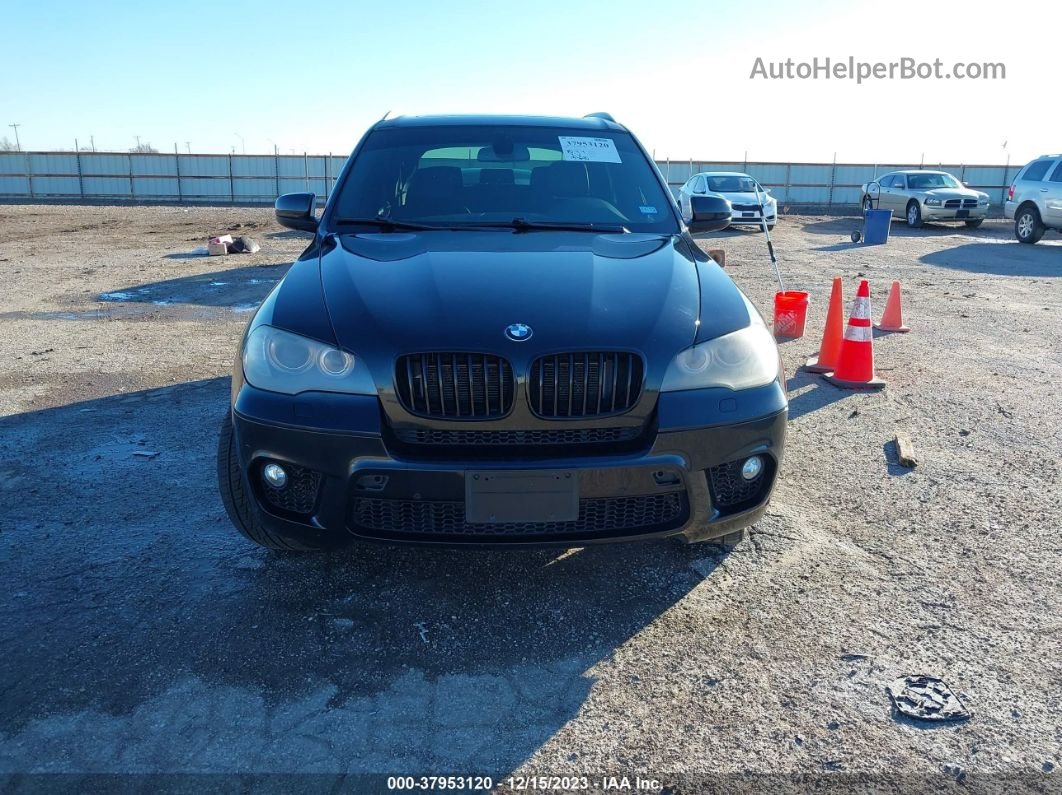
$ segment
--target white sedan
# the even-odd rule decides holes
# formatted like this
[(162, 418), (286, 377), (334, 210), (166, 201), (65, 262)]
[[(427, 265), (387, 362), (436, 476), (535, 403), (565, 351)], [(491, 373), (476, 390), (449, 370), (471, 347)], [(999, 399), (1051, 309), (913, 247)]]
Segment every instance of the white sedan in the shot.
[(759, 202), (762, 200), (768, 228), (773, 229), (777, 218), (777, 201), (750, 175), (738, 172), (702, 172), (693, 175), (680, 189), (678, 199), (683, 218), (688, 222), (691, 215), (690, 206), (690, 197), (714, 194), (721, 195), (731, 202), (732, 208), (731, 226), (742, 225), (750, 225), (761, 226), (760, 206)]

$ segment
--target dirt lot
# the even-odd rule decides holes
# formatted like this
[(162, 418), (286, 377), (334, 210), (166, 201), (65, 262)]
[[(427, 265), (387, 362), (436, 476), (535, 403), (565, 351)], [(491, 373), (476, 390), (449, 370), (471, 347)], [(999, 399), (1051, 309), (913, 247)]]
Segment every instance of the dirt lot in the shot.
[[(0, 567), (0, 772), (316, 772), (467, 773), (643, 774), (682, 792), (703, 791), (702, 774), (816, 774), (844, 782), (883, 776), (906, 787), (952, 779), (1015, 784), (1002, 777), (1055, 771), (1034, 785), (1058, 787), (1062, 750), (1062, 476), (1062, 246), (1056, 234), (1034, 247), (1019, 246), (1003, 221), (975, 230), (937, 224), (914, 232), (895, 226), (888, 246), (862, 247), (847, 243), (855, 218), (786, 217), (774, 233), (788, 287), (812, 292), (808, 335), (782, 346), (792, 403), (788, 458), (769, 515), (727, 556), (710, 546), (622, 545), (572, 551), (452, 552), (371, 547), (333, 556), (280, 556), (254, 548), (231, 530), (214, 489), (214, 444), (236, 341), (250, 313), (305, 244), (304, 236), (280, 231), (266, 209), (0, 206)], [(875, 395), (840, 391), (796, 369), (817, 347), (834, 274), (844, 276), (847, 301), (864, 274), (871, 282), (877, 316), (892, 278), (902, 280), (909, 334), (878, 337), (874, 353), (888, 389)], [(974, 713), (968, 722), (929, 729), (893, 718), (884, 686), (912, 672), (943, 676)], [(728, 231), (703, 242), (727, 249), (733, 276), (767, 315), (773, 293), (762, 236)], [(215, 258), (195, 255), (208, 233), (250, 233), (263, 244), (259, 254)], [(895, 464), (895, 432), (909, 432), (922, 463), (911, 471)]]

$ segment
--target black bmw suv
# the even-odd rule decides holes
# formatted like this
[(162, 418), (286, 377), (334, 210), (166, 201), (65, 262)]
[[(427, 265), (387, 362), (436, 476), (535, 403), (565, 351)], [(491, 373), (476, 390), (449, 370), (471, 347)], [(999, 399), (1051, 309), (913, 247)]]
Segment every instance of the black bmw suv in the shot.
[(354, 150), (318, 220), (313, 194), (287, 194), (276, 200), (276, 217), (286, 227), (314, 232), (314, 240), (259, 308), (242, 338), (232, 382), (232, 402), (219, 439), (218, 471), (222, 498), (234, 525), (254, 542), (274, 549), (307, 550), (334, 547), (356, 539), (455, 544), (586, 543), (677, 536), (693, 541), (724, 538), (730, 544), (763, 513), (781, 463), (788, 405), (777, 348), (759, 313), (718, 265), (698, 248), (689, 233), (726, 227), (731, 209), (722, 197), (695, 197), (690, 224), (685, 226), (665, 181), (635, 136), (604, 113), (582, 118), (447, 116), (384, 119), (372, 127)]

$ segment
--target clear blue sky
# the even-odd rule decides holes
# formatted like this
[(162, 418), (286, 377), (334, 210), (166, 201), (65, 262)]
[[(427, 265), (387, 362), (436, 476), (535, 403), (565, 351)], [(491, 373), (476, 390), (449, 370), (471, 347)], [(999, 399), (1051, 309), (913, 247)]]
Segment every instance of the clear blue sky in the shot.
[[(864, 3), (697, 2), (471, 2), (459, 4), (413, 0), (382, 2), (155, 2), (64, 2), (6, 0), (0, 19), (0, 132), (13, 140), (9, 124), (17, 121), (24, 149), (71, 148), (94, 137), (97, 148), (125, 150), (140, 138), (165, 151), (189, 141), (193, 151), (273, 151), (348, 152), (366, 127), (386, 112), (521, 112), (574, 115), (605, 109), (630, 126), (659, 158), (750, 159), (851, 161), (1002, 162), (1008, 153), (1016, 163), (1062, 146), (1049, 84), (1057, 69), (1054, 53), (1024, 37), (1025, 20), (1034, 19), (1046, 42), (1062, 21), (1062, 4), (1046, 2), (1007, 7), (998, 3), (923, 4), (915, 18), (896, 5)], [(813, 58), (885, 60), (902, 57), (1006, 63), (1006, 81), (880, 81), (859, 86), (849, 81), (750, 80), (754, 61)]]

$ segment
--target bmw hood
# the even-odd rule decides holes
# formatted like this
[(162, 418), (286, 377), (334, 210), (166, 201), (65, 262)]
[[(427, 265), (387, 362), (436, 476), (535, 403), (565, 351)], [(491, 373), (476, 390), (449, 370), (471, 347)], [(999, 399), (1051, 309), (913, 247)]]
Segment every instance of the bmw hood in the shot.
[[(625, 349), (644, 353), (650, 371), (666, 367), (673, 355), (695, 341), (747, 326), (749, 315), (740, 292), (715, 264), (694, 262), (679, 237), (655, 234), (597, 235), (579, 232), (509, 232), (469, 230), (454, 232), (352, 234), (332, 237), (321, 250), (321, 276), (327, 310), (340, 346), (373, 360), (406, 353), (433, 351), (496, 352), (515, 357), (565, 351)], [(519, 343), (506, 335), (507, 328), (519, 324), (529, 329), (516, 331)]]

